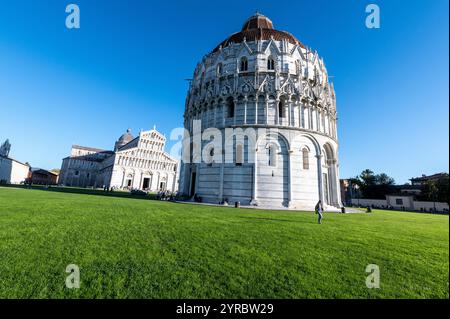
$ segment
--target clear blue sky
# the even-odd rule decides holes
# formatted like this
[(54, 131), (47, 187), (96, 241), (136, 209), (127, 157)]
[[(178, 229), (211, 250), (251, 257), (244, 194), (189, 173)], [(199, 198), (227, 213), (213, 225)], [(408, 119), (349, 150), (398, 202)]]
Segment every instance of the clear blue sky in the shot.
[[(11, 156), (34, 166), (50, 169), (60, 167), (62, 158), (68, 155), (72, 144), (111, 149), (117, 137), (130, 126), (136, 134), (140, 129), (151, 129), (155, 123), (158, 129), (168, 135), (173, 128), (181, 126), (187, 85), (185, 79), (190, 78), (198, 61), (231, 33), (239, 31), (245, 19), (257, 10), (271, 18), (277, 29), (289, 31), (304, 43), (317, 50), (324, 59), (330, 75), (334, 76), (339, 117), (340, 163), (341, 177), (355, 176), (366, 167), (393, 176), (399, 184), (414, 176), (448, 170), (449, 108), (449, 21), (447, 0), (385, 0), (381, 1), (343, 0), (328, 1), (284, 0), (228, 0), (226, 6), (213, 1), (169, 1), (43, 0), (11, 1), (1, 0), (0, 5), (0, 141), (9, 138), (12, 144)], [(81, 12), (81, 30), (65, 29), (65, 6), (71, 2), (79, 5)], [(377, 3), (381, 10), (381, 29), (365, 29), (365, 6), (370, 3)]]

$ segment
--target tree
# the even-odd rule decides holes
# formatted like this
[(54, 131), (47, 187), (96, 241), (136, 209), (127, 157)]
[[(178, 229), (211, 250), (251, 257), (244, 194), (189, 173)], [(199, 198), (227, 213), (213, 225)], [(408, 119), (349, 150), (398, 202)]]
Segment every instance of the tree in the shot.
[(384, 199), (386, 194), (392, 193), (394, 190), (395, 180), (384, 173), (379, 174), (375, 175), (373, 171), (369, 169), (366, 169), (357, 177), (360, 189), (364, 198), (371, 199)]
[(376, 178), (373, 171), (369, 169), (365, 169), (364, 172), (363, 170), (359, 176), (360, 181), (361, 180), (362, 185), (366, 186), (373, 185), (375, 184)]
[(395, 185), (395, 180), (387, 175), (388, 174), (382, 173), (375, 176), (375, 183), (378, 185)]
[(437, 196), (439, 201), (441, 202), (445, 202), (448, 204), (450, 204), (449, 196), (450, 198), (449, 189), (449, 176), (447, 173), (447, 175), (439, 179), (438, 183), (437, 184), (438, 190), (438, 194)]
[(423, 193), (428, 201), (435, 201), (437, 198), (438, 190), (437, 183), (438, 182), (429, 180), (429, 181), (426, 182), (424, 186)]

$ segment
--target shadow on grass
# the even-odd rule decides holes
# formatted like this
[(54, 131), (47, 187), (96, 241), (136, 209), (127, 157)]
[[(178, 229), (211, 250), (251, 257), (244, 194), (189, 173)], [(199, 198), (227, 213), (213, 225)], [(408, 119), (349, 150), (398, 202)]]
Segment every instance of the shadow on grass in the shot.
[(304, 223), (304, 221), (295, 220), (283, 219), (274, 218), (260, 217), (241, 216), (240, 216), (239, 217), (239, 218), (246, 219), (254, 221), (255, 220), (266, 221), (281, 222), (298, 223)]
[(152, 193), (145, 195), (138, 195), (132, 194), (128, 192), (116, 191), (113, 192), (96, 189), (78, 188), (72, 187), (68, 187), (52, 186), (48, 187), (37, 185), (31, 185), (33, 186), (25, 185), (0, 185), (0, 187), (10, 188), (27, 189), (63, 193), (78, 194), (99, 196), (114, 197), (130, 199), (147, 200), (156, 200), (156, 194)]

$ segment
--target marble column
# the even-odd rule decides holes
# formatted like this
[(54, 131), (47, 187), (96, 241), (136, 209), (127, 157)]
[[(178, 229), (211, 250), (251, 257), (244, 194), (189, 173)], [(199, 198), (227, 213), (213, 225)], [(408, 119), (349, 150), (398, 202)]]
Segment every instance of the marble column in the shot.
[(248, 100), (247, 95), (245, 95), (244, 100), (244, 125), (247, 124), (247, 104)]

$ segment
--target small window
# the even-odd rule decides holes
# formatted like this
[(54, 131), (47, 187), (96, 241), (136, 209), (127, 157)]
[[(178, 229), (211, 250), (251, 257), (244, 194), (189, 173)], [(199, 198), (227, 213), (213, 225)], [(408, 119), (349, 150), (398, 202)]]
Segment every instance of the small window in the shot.
[(309, 168), (309, 153), (308, 149), (304, 148), (302, 151), (303, 165), (303, 169), (308, 170)]
[(77, 171), (79, 170), (75, 171), (75, 176), (78, 176), (79, 175), (79, 171)]
[(275, 62), (273, 58), (268, 58), (267, 63), (267, 69), (270, 70), (275, 70)]
[(283, 101), (280, 101), (278, 104), (278, 108), (279, 118), (285, 118), (285, 110)]
[(248, 62), (247, 58), (243, 57), (242, 59), (241, 57), (240, 66), (240, 71), (243, 72), (248, 71)]
[(268, 149), (268, 158), (269, 160), (268, 165), (274, 167), (272, 166), (276, 166), (276, 150), (274, 146), (272, 144)]
[(403, 205), (403, 199), (399, 198), (397, 198), (396, 201), (396, 205)]
[(90, 173), (87, 173), (87, 178), (90, 178)]
[(236, 147), (236, 166), (242, 166), (243, 162), (244, 162), (243, 155), (243, 146), (240, 144), (239, 143)]
[(234, 117), (235, 106), (234, 102), (232, 98), (229, 98), (227, 101), (227, 117), (230, 118)]

